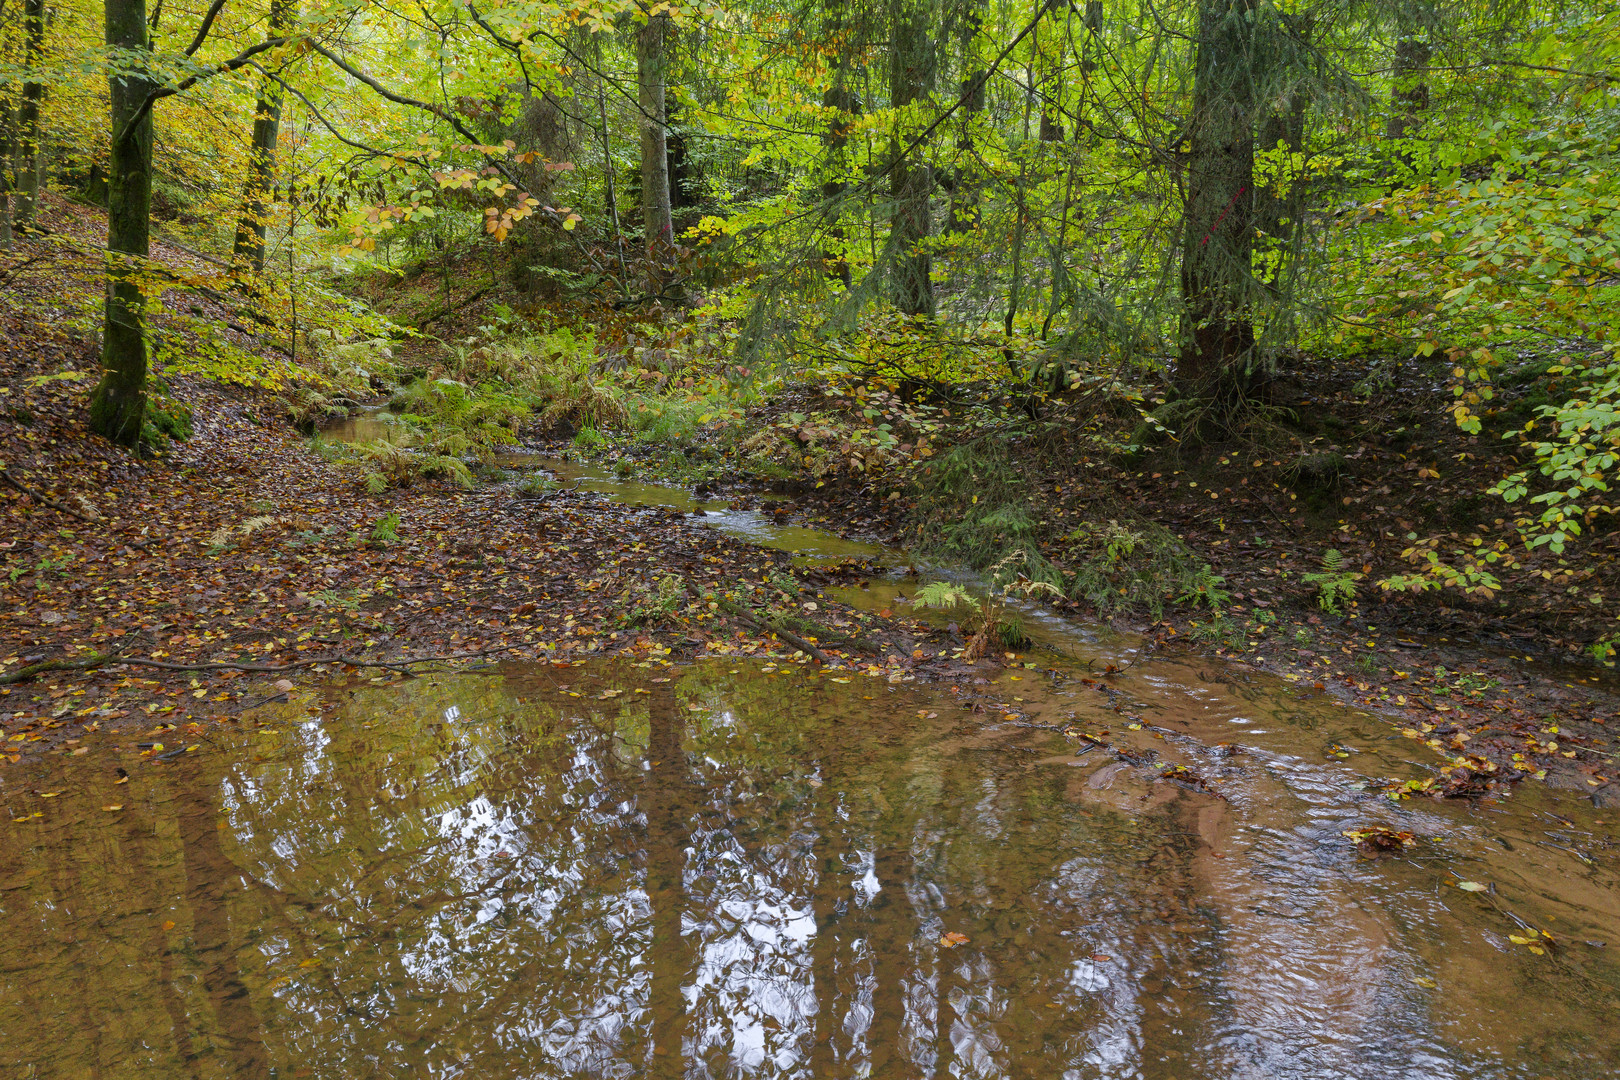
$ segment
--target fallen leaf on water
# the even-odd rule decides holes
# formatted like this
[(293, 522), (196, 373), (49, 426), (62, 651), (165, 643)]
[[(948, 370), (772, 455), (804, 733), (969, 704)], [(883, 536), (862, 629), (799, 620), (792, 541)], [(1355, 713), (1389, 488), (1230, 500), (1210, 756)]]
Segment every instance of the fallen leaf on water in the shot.
[(165, 920), (161, 925), (162, 930), (166, 931), (171, 930), (177, 925), (173, 920)]
[(1433, 989), (1438, 987), (1434, 980), (1424, 977), (1413, 977), (1412, 981), (1415, 985), (1426, 988)]
[(101, 806), (102, 811), (111, 812), (123, 810), (123, 804), (110, 804)]
[(1112, 960), (1112, 956), (1101, 954), (1093, 954), (1090, 959), (1095, 962), (1108, 962)]
[(284, 679), (274, 681), (273, 688), (282, 693), (288, 693), (294, 690), (295, 686), (290, 680)]
[(939, 943), (942, 948), (954, 948), (964, 944), (968, 943), (970, 939), (966, 935), (953, 931), (948, 932), (941, 936)]
[(1464, 891), (1473, 892), (1483, 892), (1487, 890), (1487, 885), (1478, 882), (1468, 881), (1463, 881), (1458, 883), (1458, 888)]

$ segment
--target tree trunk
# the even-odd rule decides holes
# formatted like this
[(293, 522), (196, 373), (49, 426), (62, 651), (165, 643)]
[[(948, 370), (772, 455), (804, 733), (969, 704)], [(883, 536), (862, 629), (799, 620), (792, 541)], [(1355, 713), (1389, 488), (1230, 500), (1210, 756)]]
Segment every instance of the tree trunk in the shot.
[[(35, 76), (23, 83), (22, 93), (17, 112), (16, 139), (13, 151), (16, 185), (13, 215), (14, 224), (24, 230), (34, 225), (37, 217), (39, 184), (39, 111), (45, 88)], [(24, 29), (26, 40), (26, 60), (32, 75), (36, 75), (43, 58), (45, 15), (45, 0), (24, 0)]]
[[(935, 301), (931, 278), (932, 260), (925, 243), (931, 234), (930, 198), (934, 182), (931, 169), (924, 161), (924, 147), (919, 146), (907, 153), (908, 140), (898, 119), (892, 152), (895, 162), (891, 177), (894, 210), (891, 227), (896, 253), (894, 277), (896, 306), (906, 315), (934, 317)], [(927, 0), (892, 0), (891, 99), (895, 110), (929, 98), (935, 85), (936, 61)]]
[(11, 166), (12, 146), (12, 111), (7, 101), (9, 88), (0, 83), (0, 251), (8, 252), (13, 250), (13, 227), (12, 223), (13, 203), (9, 171)]
[(686, 849), (690, 842), (691, 805), (684, 740), (685, 722), (671, 686), (657, 688), (649, 701), (649, 760), (643, 806), (646, 824), (646, 892), (651, 911), (652, 933), (647, 1009), (650, 1015), (650, 1058), (643, 1074), (651, 1080), (675, 1080), (686, 1075), (685, 1051), (689, 1026), (684, 984), (692, 975), (693, 949), (683, 930), (686, 901)]
[(1393, 140), (1415, 137), (1422, 126), (1422, 115), (1429, 108), (1429, 88), (1426, 80), (1431, 56), (1431, 43), (1419, 38), (1403, 36), (1397, 41), (1392, 72), (1392, 90), (1391, 113), (1386, 126), (1386, 137)]
[[(239, 267), (251, 267), (253, 274), (262, 274), (264, 269), (269, 194), (273, 184), (283, 93), (280, 85), (267, 77), (261, 77), (256, 98), (251, 148), (242, 206), (236, 228), (232, 257)], [(283, 37), (293, 17), (293, 0), (271, 0), (267, 38)]]
[(661, 245), (673, 245), (671, 196), (667, 142), (666, 77), (666, 39), (670, 22), (668, 14), (652, 15), (637, 35), (638, 99), (641, 114), (639, 120), (641, 140), (641, 197), (645, 239), (650, 256)]
[[(1295, 159), (1290, 156), (1290, 167), (1283, 169), (1271, 183), (1262, 185), (1256, 190), (1255, 215), (1257, 232), (1284, 249), (1292, 245), (1304, 205), (1304, 178), (1291, 166)], [(1260, 123), (1258, 147), (1266, 152), (1281, 149), (1295, 156), (1303, 150), (1307, 101), (1303, 88), (1292, 78), (1285, 92), (1269, 94), (1270, 105)], [(1288, 34), (1287, 45), (1299, 55), (1307, 49), (1313, 33), (1313, 20), (1309, 14), (1298, 16), (1283, 16)], [(1270, 272), (1267, 279), (1275, 280), (1277, 274)]]
[[(823, 259), (828, 277), (839, 280), (847, 288), (852, 284), (852, 276), (845, 249), (845, 232), (840, 222), (843, 212), (843, 196), (848, 187), (845, 177), (849, 167), (847, 156), (848, 132), (854, 117), (860, 110), (860, 98), (847, 84), (850, 51), (847, 45), (839, 40), (838, 51), (832, 61), (829, 84), (823, 96), (823, 104), (831, 113), (823, 139), (826, 155), (827, 178), (822, 184), (822, 195), (829, 221), (823, 249)], [(827, 38), (834, 40), (841, 39), (843, 27), (843, 9), (838, 0), (833, 0), (829, 10)]]
[(1190, 126), (1180, 282), (1183, 301), (1180, 354), (1176, 371), (1176, 383), (1187, 394), (1206, 395), (1241, 390), (1252, 358), (1255, 335), (1251, 312), (1254, 200), (1255, 0), (1202, 0), (1199, 11), (1193, 109)]
[[(142, 107), (155, 86), (145, 74), (109, 74), (111, 131), (108, 220), (108, 262), (102, 352), (103, 376), (90, 403), (90, 427), (115, 442), (132, 447), (139, 441), (144, 420), (147, 353), (142, 322), (142, 297), (138, 280), (149, 252), (149, 218), (151, 189), (152, 111)], [(117, 49), (150, 51), (144, 0), (105, 0), (106, 44)], [(129, 123), (139, 110), (143, 115), (138, 123)]]
[(962, 122), (956, 146), (958, 157), (951, 200), (950, 231), (954, 233), (970, 231), (978, 225), (980, 218), (978, 200), (979, 192), (973, 160), (974, 153), (973, 126), (986, 104), (986, 75), (978, 48), (978, 38), (982, 28), (982, 14), (978, 6), (983, 0), (970, 0), (971, 6), (963, 14), (961, 49), (963, 77), (960, 90)]
[(1032, 47), (1034, 55), (1032, 70), (1032, 86), (1039, 99), (1040, 111), (1038, 137), (1041, 142), (1062, 142), (1065, 137), (1065, 130), (1061, 120), (1061, 77), (1057, 80), (1054, 88), (1051, 68), (1055, 67), (1061, 74), (1064, 43), (1062, 35), (1058, 37), (1057, 57), (1053, 58), (1042, 51), (1039, 34), (1040, 30), (1038, 25), (1032, 34)]

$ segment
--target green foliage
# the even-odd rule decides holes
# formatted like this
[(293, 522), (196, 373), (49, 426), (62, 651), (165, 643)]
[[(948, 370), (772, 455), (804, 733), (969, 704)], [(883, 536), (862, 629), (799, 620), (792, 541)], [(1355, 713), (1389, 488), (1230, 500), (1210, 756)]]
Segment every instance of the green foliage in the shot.
[(1529, 548), (1544, 546), (1559, 554), (1599, 515), (1611, 515), (1620, 510), (1608, 497), (1620, 455), (1620, 361), (1585, 366), (1572, 361), (1552, 367), (1549, 374), (1573, 376), (1578, 384), (1572, 396), (1562, 404), (1537, 407), (1538, 419), (1526, 426), (1524, 441), (1546, 481), (1535, 486), (1545, 489), (1531, 496), (1532, 482), (1529, 471), (1516, 472), (1490, 489), (1510, 504), (1525, 498), (1542, 508), (1538, 516), (1518, 519)]
[(1229, 598), (1221, 576), (1187, 550), (1186, 546), (1163, 526), (1145, 520), (1126, 525), (1113, 518), (1098, 522), (1082, 522), (1061, 539), (1065, 547), (1065, 562), (1074, 569), (1069, 593), (1088, 602), (1101, 611), (1146, 610), (1156, 618), (1162, 617), (1167, 602), (1220, 609)]
[(39, 591), (45, 591), (49, 589), (48, 573), (65, 578), (65, 569), (76, 557), (70, 553), (66, 553), (56, 556), (45, 556), (30, 564), (25, 560), (13, 560), (8, 572), (9, 580), (14, 583), (23, 577), (30, 574), (34, 575), (34, 586)]
[(516, 442), (516, 429), (530, 416), (530, 406), (514, 393), (496, 384), (488, 383), (471, 386), (452, 378), (418, 380), (405, 387), (391, 400), (390, 407), (402, 411), (401, 419), (417, 433), (420, 448), (430, 455), (488, 459), (495, 447)]
[(979, 614), (983, 608), (980, 600), (962, 586), (947, 581), (937, 581), (927, 583), (917, 590), (911, 599), (915, 605), (926, 608), (947, 609), (960, 608), (971, 614)]
[(1468, 547), (1450, 549), (1450, 558), (1443, 558), (1439, 551), (1440, 537), (1419, 539), (1414, 532), (1406, 537), (1413, 544), (1402, 551), (1402, 557), (1416, 567), (1416, 572), (1391, 576), (1377, 583), (1382, 590), (1420, 593), (1449, 588), (1482, 599), (1489, 599), (1501, 590), (1503, 584), (1492, 568), (1498, 564), (1513, 569), (1520, 565), (1502, 540), (1488, 545), (1478, 537), (1467, 537)]
[(957, 561), (973, 569), (985, 569), (1015, 550), (1024, 553), (1033, 577), (1056, 576), (1037, 549), (1036, 521), (1026, 489), (1005, 442), (983, 439), (954, 448), (920, 469), (913, 528), (921, 550)]
[(190, 406), (174, 397), (158, 392), (148, 396), (143, 421), (142, 442), (149, 446), (161, 448), (173, 441), (185, 441), (192, 436), (192, 412)]
[(667, 624), (687, 601), (689, 595), (685, 579), (678, 574), (665, 574), (653, 586), (628, 589), (620, 601), (622, 624), (627, 627), (642, 626), (657, 626)]
[(351, 444), (335, 443), (322, 440), (316, 444), (322, 454), (342, 467), (358, 472), (367, 492), (376, 496), (390, 490), (410, 487), (419, 479), (445, 479), (465, 488), (474, 487), (474, 478), (466, 463), (458, 457), (381, 441), (360, 442)]
[(1320, 572), (1303, 573), (1301, 580), (1317, 589), (1317, 604), (1323, 611), (1336, 615), (1341, 614), (1341, 608), (1355, 600), (1357, 592), (1357, 582), (1364, 577), (1364, 573), (1347, 570), (1343, 555), (1335, 549), (1329, 549), (1323, 555)]
[(399, 542), (398, 528), (401, 522), (401, 516), (396, 512), (390, 511), (378, 519), (374, 524), (370, 534), (370, 540), (375, 547)]

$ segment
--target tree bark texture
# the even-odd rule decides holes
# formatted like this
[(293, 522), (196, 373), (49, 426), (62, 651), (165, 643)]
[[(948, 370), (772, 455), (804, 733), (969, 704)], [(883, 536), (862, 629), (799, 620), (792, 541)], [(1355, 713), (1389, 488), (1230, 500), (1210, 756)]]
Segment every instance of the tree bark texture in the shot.
[(13, 247), (13, 235), (12, 216), (13, 211), (12, 190), (9, 171), (11, 166), (13, 131), (12, 126), (13, 113), (6, 100), (8, 87), (0, 83), (0, 251), (11, 251)]
[(666, 44), (671, 19), (665, 13), (650, 17), (637, 36), (638, 100), (640, 111), (642, 206), (645, 240), (650, 254), (659, 245), (672, 245), (673, 231), (667, 136), (666, 79)]
[[(90, 427), (118, 444), (133, 446), (140, 440), (145, 408), (147, 369), (147, 351), (142, 322), (142, 297), (139, 279), (149, 252), (152, 140), (152, 110), (146, 109), (139, 123), (129, 124), (155, 86), (145, 73), (115, 70), (109, 73), (111, 132), (108, 221), (108, 262), (102, 350), (103, 375), (90, 404)], [(105, 0), (106, 43), (115, 49), (149, 52), (145, 0)]]
[(827, 38), (838, 42), (838, 51), (832, 60), (828, 86), (823, 95), (823, 106), (829, 110), (828, 126), (823, 138), (827, 176), (822, 185), (822, 195), (829, 222), (823, 247), (823, 260), (828, 277), (838, 280), (847, 288), (851, 285), (852, 276), (845, 249), (846, 233), (840, 222), (844, 211), (844, 195), (849, 185), (845, 178), (849, 168), (847, 148), (849, 129), (861, 108), (859, 96), (848, 85), (850, 70), (848, 46), (843, 43), (844, 15), (842, 4), (834, 0), (828, 11)]
[(983, 0), (970, 0), (970, 6), (963, 13), (961, 48), (963, 77), (960, 89), (962, 122), (956, 146), (957, 158), (950, 212), (950, 232), (970, 232), (980, 221), (979, 194), (974, 158), (973, 125), (984, 111), (986, 104), (986, 80), (978, 45), (978, 38), (982, 28), (982, 13), (978, 5)]
[(32, 77), (24, 82), (17, 110), (16, 135), (12, 158), (16, 179), (13, 215), (14, 226), (25, 228), (33, 225), (36, 220), (39, 188), (40, 106), (44, 96), (44, 85), (37, 78), (38, 67), (43, 61), (45, 18), (45, 0), (24, 0), (24, 30), (26, 41), (26, 60)]
[[(233, 258), (239, 267), (251, 267), (253, 274), (262, 274), (264, 269), (269, 196), (274, 179), (283, 94), (280, 84), (266, 77), (261, 77), (257, 91), (251, 146), (243, 199), (234, 238)], [(292, 20), (293, 8), (291, 0), (271, 0), (267, 38), (283, 37)]]
[(1414, 138), (1421, 127), (1423, 115), (1429, 107), (1429, 90), (1427, 78), (1432, 49), (1428, 41), (1413, 37), (1402, 37), (1396, 43), (1392, 73), (1392, 91), (1391, 114), (1386, 126), (1386, 134), (1389, 139)]
[[(894, 207), (891, 229), (896, 252), (894, 278), (896, 305), (904, 314), (932, 318), (936, 310), (931, 276), (932, 260), (926, 244), (931, 232), (930, 198), (934, 180), (921, 146), (907, 153), (910, 140), (898, 122), (893, 145), (894, 165), (891, 176)], [(890, 84), (892, 104), (897, 110), (928, 99), (934, 90), (937, 67), (929, 5), (925, 0), (892, 0), (891, 15), (892, 38)]]
[(1205, 395), (1228, 391), (1245, 381), (1253, 358), (1255, 338), (1251, 307), (1253, 293), (1255, 108), (1257, 60), (1254, 49), (1256, 34), (1255, 0), (1201, 0), (1198, 23), (1193, 111), (1190, 123), (1180, 282), (1183, 303), (1181, 345), (1175, 380), (1184, 392)]
[[(1303, 151), (1306, 114), (1308, 101), (1303, 88), (1291, 74), (1300, 70), (1301, 57), (1307, 52), (1314, 28), (1311, 15), (1282, 18), (1286, 36), (1279, 41), (1293, 57), (1289, 83), (1266, 96), (1269, 104), (1259, 124), (1259, 149), (1269, 151), (1280, 148), (1295, 156)], [(1285, 247), (1293, 244), (1304, 205), (1304, 179), (1291, 167), (1282, 172), (1273, 183), (1261, 185), (1256, 192), (1256, 225), (1258, 233)]]

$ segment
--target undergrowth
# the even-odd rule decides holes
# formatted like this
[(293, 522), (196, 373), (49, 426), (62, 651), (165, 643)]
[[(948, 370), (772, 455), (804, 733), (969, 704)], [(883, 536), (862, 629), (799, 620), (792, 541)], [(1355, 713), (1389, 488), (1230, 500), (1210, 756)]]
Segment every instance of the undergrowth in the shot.
[(1169, 604), (1221, 608), (1228, 598), (1223, 579), (1164, 526), (1141, 519), (1122, 523), (1119, 517), (1085, 521), (1059, 536), (1038, 515), (1009, 442), (980, 439), (955, 447), (919, 470), (912, 529), (920, 552), (965, 564), (975, 570), (989, 569), (997, 586), (1014, 580), (1087, 603), (1103, 613), (1144, 611), (1159, 619)]

